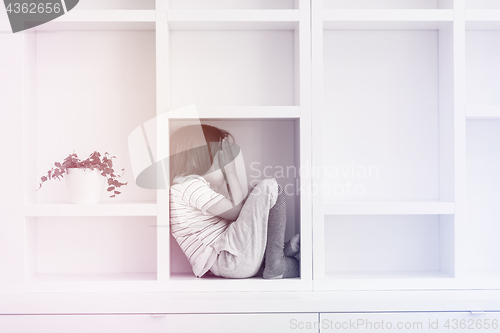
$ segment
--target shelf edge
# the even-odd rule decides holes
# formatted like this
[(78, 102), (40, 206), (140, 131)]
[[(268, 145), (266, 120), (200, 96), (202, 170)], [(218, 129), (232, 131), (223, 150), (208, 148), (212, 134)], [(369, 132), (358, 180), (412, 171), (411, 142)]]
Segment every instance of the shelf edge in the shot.
[(489, 119), (496, 120), (500, 120), (500, 105), (467, 105), (466, 108), (466, 119), (471, 120), (479, 120), (483, 119), (484, 120)]
[(325, 215), (440, 215), (455, 214), (455, 206), (454, 202), (351, 202), (324, 203), (324, 209)]
[[(221, 118), (238, 119), (290, 119), (288, 118), (296, 119), (300, 118), (300, 106), (219, 106), (201, 106), (197, 107), (198, 118), (217, 119)], [(170, 114), (168, 119), (192, 119), (192, 116), (185, 117), (178, 113), (176, 114)]]
[(39, 204), (29, 204), (24, 206), (25, 217), (59, 217), (74, 216), (78, 217), (97, 216), (157, 216), (157, 204), (151, 203), (125, 203), (121, 204)]
[(402, 22), (452, 22), (454, 18), (453, 10), (433, 9), (405, 10), (353, 10), (349, 9), (335, 10), (323, 10), (323, 21), (326, 22)]

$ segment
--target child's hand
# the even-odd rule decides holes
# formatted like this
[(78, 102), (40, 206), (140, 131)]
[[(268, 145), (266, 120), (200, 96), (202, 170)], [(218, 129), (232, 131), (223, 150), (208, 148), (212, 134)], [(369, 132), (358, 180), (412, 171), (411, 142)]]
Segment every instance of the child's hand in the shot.
[(227, 139), (223, 139), (222, 144), (222, 148), (219, 152), (218, 154), (219, 158), (219, 164), (222, 172), (227, 175), (234, 174), (236, 174), (236, 169), (234, 161), (234, 156), (230, 145)]

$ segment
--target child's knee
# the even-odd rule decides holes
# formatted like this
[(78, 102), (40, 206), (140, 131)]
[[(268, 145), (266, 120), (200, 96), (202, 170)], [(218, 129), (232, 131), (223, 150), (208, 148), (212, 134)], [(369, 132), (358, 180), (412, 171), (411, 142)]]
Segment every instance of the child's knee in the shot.
[(279, 191), (278, 190), (278, 185), (275, 178), (271, 178), (267, 179), (261, 180), (253, 190), (251, 195), (256, 195), (265, 196), (269, 198), (271, 203), (271, 207), (274, 205), (277, 199)]
[(254, 190), (258, 190), (259, 194), (268, 193), (272, 193), (277, 190), (279, 185), (277, 183), (275, 179), (276, 178), (271, 178), (267, 179), (264, 179), (260, 181), (257, 185)]

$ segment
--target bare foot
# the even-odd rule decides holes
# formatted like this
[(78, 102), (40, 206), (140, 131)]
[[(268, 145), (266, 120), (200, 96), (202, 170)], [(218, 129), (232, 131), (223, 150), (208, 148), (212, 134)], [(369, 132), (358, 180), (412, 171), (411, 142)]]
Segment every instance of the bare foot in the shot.
[(297, 234), (291, 238), (290, 241), (286, 242), (284, 248), (284, 252), (285, 256), (290, 257), (295, 257), (300, 251), (300, 234)]
[(265, 262), (265, 266), (263, 274), (263, 279), (273, 279), (294, 278), (300, 276), (300, 269), (299, 262), (296, 258), (284, 256), (278, 259), (271, 263)]

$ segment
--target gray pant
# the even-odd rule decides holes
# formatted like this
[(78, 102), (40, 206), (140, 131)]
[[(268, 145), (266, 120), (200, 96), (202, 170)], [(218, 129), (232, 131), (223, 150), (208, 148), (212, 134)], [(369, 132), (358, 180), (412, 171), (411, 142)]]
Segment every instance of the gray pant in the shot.
[(237, 220), (232, 223), (214, 244), (213, 246), (217, 254), (217, 258), (210, 270), (217, 276), (228, 278), (249, 278), (257, 274), (263, 262), (266, 245), (269, 211), (275, 205), (278, 194), (278, 185), (275, 178), (263, 180), (253, 189), (243, 207)]

